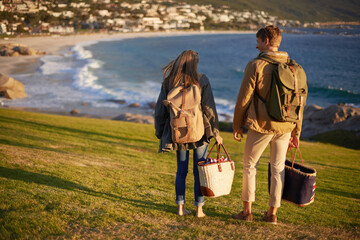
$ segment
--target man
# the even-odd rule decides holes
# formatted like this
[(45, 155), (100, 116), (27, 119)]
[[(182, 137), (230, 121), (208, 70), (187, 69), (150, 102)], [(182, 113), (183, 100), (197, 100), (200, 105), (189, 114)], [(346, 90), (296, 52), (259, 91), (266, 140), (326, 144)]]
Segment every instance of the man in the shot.
[[(271, 181), (269, 203), (270, 207), (264, 217), (264, 221), (274, 224), (277, 223), (276, 213), (281, 204), (282, 191), (284, 183), (286, 153), (288, 146), (299, 147), (299, 138), (301, 130), (301, 121), (293, 122), (281, 122), (272, 120), (267, 112), (265, 104), (260, 100), (256, 93), (266, 100), (269, 100), (272, 74), (275, 66), (264, 60), (255, 58), (246, 66), (234, 113), (233, 132), (234, 139), (240, 142), (243, 136), (241, 128), (245, 126), (249, 129), (245, 146), (243, 168), (243, 186), (242, 191), (243, 211), (238, 214), (232, 216), (233, 218), (251, 222), (252, 218), (251, 208), (252, 204), (255, 200), (256, 176), (257, 165), (261, 155), (270, 142), (271, 152), (270, 160), (272, 176)], [(281, 33), (279, 28), (275, 26), (268, 26), (259, 30), (256, 35), (256, 39), (257, 43), (256, 47), (260, 52), (259, 56), (265, 56), (277, 62), (286, 63), (289, 57), (287, 53), (278, 51), (281, 41)]]

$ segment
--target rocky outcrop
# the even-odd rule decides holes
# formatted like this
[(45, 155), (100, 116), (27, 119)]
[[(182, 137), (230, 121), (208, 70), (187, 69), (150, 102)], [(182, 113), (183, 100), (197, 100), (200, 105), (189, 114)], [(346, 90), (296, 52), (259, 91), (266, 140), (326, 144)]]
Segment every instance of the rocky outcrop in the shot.
[(10, 44), (0, 44), (0, 56), (27, 56), (44, 55), (45, 53), (46, 52), (41, 52), (27, 46), (19, 44), (14, 44), (8, 43)]
[(140, 107), (140, 104), (138, 103), (132, 103), (134, 104), (130, 104), (128, 107), (132, 108), (136, 108)]
[(2, 96), (8, 99), (16, 99), (28, 97), (27, 96), (25, 92), (25, 88), (24, 85), (20, 82), (11, 77), (9, 77), (0, 73), (0, 96)]
[(302, 130), (301, 137), (306, 138), (310, 138), (318, 134), (322, 133), (336, 130), (340, 130), (353, 131), (360, 135), (360, 108), (349, 106), (342, 104), (336, 105), (331, 105), (325, 108), (320, 107), (315, 105), (310, 105), (305, 107), (304, 112), (304, 117)]
[(106, 101), (111, 102), (119, 104), (126, 104), (126, 100), (111, 99), (110, 99)]
[(79, 114), (79, 110), (75, 109), (71, 110), (70, 113), (71, 115), (75, 115)]
[(154, 120), (153, 116), (149, 116), (138, 114), (124, 113), (126, 114), (122, 114), (114, 118), (113, 120), (127, 121), (139, 123), (154, 124)]

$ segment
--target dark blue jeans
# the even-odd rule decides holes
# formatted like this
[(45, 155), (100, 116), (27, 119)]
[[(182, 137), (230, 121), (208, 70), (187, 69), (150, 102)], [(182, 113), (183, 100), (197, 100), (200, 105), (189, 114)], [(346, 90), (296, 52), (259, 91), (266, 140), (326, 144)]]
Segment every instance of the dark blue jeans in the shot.
[[(186, 177), (188, 172), (189, 154), (189, 150), (177, 150), (177, 169), (175, 185), (176, 195), (176, 203), (179, 205), (183, 205), (185, 202), (185, 187)], [(201, 192), (200, 186), (199, 175), (197, 165), (199, 161), (204, 161), (206, 157), (208, 146), (206, 144), (202, 146), (193, 150), (193, 166), (194, 182), (194, 186), (195, 206), (204, 206), (204, 197)]]

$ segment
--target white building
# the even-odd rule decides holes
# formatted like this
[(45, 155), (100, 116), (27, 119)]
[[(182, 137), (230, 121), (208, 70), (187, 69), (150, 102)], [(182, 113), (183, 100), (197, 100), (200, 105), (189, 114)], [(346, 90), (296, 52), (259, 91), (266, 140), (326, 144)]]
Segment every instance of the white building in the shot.
[(27, 12), (29, 10), (26, 4), (17, 4), (16, 6), (16, 10), (20, 12)]
[(121, 18), (115, 18), (114, 20), (114, 24), (120, 26), (125, 26), (126, 20)]
[(55, 17), (60, 17), (62, 13), (63, 12), (56, 12), (48, 11), (48, 13)]
[(111, 14), (108, 10), (98, 10), (98, 14), (103, 17), (108, 16), (108, 17), (112, 15)]
[(64, 17), (71, 18), (75, 15), (74, 14), (72, 11), (63, 11), (62, 14)]
[(161, 28), (163, 24), (163, 21), (158, 17), (145, 17), (141, 19), (140, 22), (144, 27), (151, 27), (155, 30), (159, 30), (160, 26)]
[(0, 34), (6, 34), (7, 30), (6, 24), (4, 23), (0, 23)]
[(51, 33), (68, 34), (74, 33), (74, 27), (66, 26), (64, 27), (59, 25), (57, 26), (53, 26), (49, 27), (49, 32)]

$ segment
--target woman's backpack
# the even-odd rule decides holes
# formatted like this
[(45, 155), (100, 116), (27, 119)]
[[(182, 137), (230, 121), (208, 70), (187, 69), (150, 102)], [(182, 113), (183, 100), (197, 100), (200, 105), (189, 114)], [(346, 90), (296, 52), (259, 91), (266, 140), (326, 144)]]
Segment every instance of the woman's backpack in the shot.
[(264, 60), (276, 66), (272, 74), (270, 97), (269, 102), (262, 98), (255, 90), (255, 94), (266, 106), (268, 114), (276, 121), (295, 122), (301, 119), (301, 115), (306, 104), (306, 100), (308, 92), (307, 81), (306, 75), (302, 67), (293, 60), (291, 60), (286, 63), (277, 62), (269, 58), (260, 55), (257, 59)]
[(204, 135), (204, 131), (203, 114), (201, 108), (201, 90), (197, 85), (192, 85), (186, 88), (183, 86), (179, 86), (172, 89), (168, 94), (167, 99), (163, 101), (164, 105), (170, 108), (170, 124), (172, 131), (172, 139), (174, 143), (190, 143), (199, 141)]

